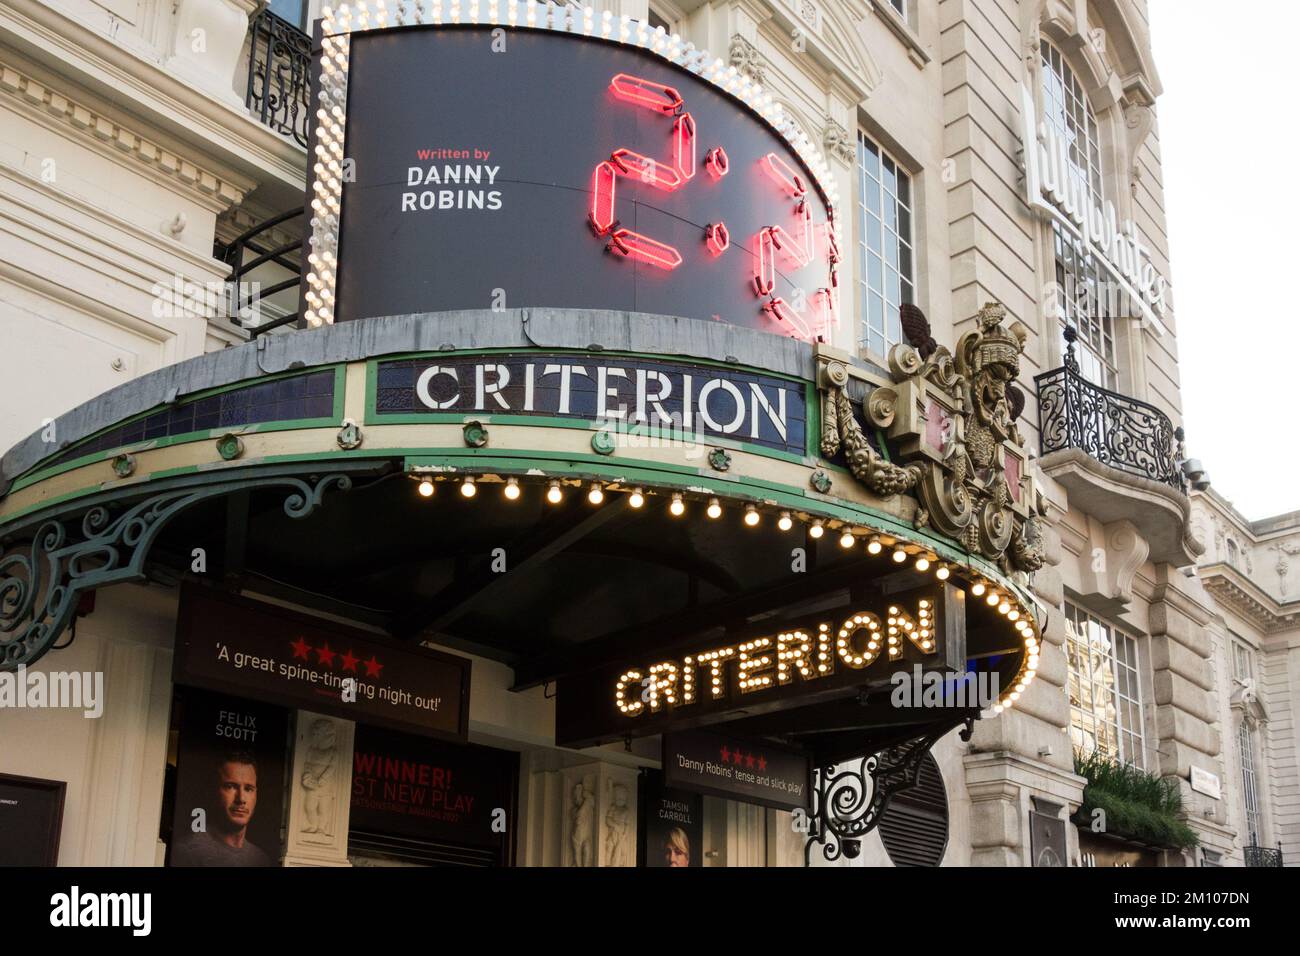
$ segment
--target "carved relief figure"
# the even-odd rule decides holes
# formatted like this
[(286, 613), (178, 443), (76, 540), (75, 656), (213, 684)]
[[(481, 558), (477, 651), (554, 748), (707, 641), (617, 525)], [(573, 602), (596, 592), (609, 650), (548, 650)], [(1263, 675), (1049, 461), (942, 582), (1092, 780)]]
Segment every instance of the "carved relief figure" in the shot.
[(1279, 592), (1282, 597), (1286, 597), (1288, 592), (1288, 583), (1289, 563), (1286, 557), (1300, 555), (1300, 543), (1279, 543), (1272, 544), (1271, 549), (1277, 553), (1278, 559), (1275, 567), (1279, 580)]
[(607, 846), (605, 866), (628, 866), (628, 835), (631, 819), (631, 814), (628, 804), (628, 789), (623, 783), (613, 783), (612, 788), (612, 804), (606, 812), (605, 821)]
[(596, 812), (595, 798), (589, 778), (585, 778), (573, 785), (569, 812), (570, 820), (570, 865), (585, 867), (594, 865), (593, 841)]
[(334, 723), (321, 717), (313, 722), (309, 731), (309, 742), (300, 783), (304, 791), (303, 805), (305, 821), (301, 833), (322, 833), (332, 836), (333, 796), (329, 789), (332, 785), (337, 744)]

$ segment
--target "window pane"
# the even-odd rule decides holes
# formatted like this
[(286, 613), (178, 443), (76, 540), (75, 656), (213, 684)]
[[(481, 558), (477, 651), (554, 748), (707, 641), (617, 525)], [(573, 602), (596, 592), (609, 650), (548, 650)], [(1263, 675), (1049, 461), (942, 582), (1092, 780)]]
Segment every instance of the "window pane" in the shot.
[(906, 207), (911, 201), (910, 179), (897, 163), (863, 135), (858, 134), (859, 188), (860, 267), (858, 288), (861, 299), (862, 345), (881, 356), (902, 338), (899, 303), (912, 301), (914, 296), (914, 261), (911, 211)]

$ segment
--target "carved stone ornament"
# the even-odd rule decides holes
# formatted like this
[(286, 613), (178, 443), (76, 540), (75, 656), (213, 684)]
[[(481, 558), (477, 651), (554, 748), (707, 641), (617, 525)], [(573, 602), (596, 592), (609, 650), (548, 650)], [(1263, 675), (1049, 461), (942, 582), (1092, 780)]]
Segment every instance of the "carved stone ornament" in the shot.
[(766, 63), (764, 57), (756, 47), (740, 34), (736, 34), (732, 38), (729, 53), (730, 64), (743, 76), (750, 78), (753, 82), (762, 85), (766, 83)]
[[(927, 527), (958, 542), (965, 550), (998, 563), (1005, 573), (1037, 571), (1044, 563), (1040, 517), (1046, 511), (1028, 473), (1028, 458), (1016, 421), (1024, 406), (1024, 396), (1015, 385), (1026, 332), (1020, 325), (1004, 328), (1005, 308), (990, 302), (976, 316), (976, 328), (960, 337), (954, 354), (931, 338), (928, 323), (919, 309), (911, 308), (905, 328), (909, 343), (893, 346), (888, 361), (892, 386), (821, 349), (818, 356), (822, 409), (821, 452), (828, 460), (842, 456), (853, 477), (882, 498), (908, 492), (918, 499), (915, 527)], [(851, 377), (868, 385), (861, 404), (866, 427), (857, 419), (848, 388)]]
[(360, 429), (354, 421), (347, 419), (336, 436), (336, 442), (341, 450), (354, 450), (362, 445), (363, 437)]
[(823, 133), (823, 145), (827, 154), (836, 158), (845, 164), (852, 165), (856, 158), (856, 144), (852, 135), (840, 124), (828, 116)]
[(489, 439), (488, 429), (479, 421), (475, 420), (466, 423), (463, 428), (463, 438), (466, 446), (477, 448), (487, 446)]

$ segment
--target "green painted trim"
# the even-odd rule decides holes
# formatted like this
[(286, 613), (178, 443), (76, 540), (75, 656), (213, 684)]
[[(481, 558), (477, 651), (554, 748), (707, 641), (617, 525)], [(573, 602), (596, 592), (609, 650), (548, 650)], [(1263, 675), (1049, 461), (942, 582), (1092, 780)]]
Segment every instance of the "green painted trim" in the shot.
[[(450, 424), (461, 425), (470, 420), (480, 421), (486, 426), (497, 424), (569, 429), (590, 434), (608, 429), (589, 419), (533, 415), (491, 414), (431, 412), (427, 414), (382, 416), (381, 420), (368, 422), (371, 426), (414, 424)], [(624, 430), (617, 430), (617, 434), (658, 439), (676, 445), (691, 445), (702, 448), (723, 447), (802, 465), (812, 464), (807, 456), (738, 440), (667, 429), (647, 437), (648, 426), (638, 426)]]
[(820, 391), (815, 382), (808, 382), (806, 388), (806, 395), (805, 400), (807, 412), (805, 421), (806, 433), (806, 443), (805, 452), (809, 459), (818, 459), (820, 454), (822, 423)]
[[(317, 372), (332, 367), (335, 373), (332, 416), (326, 418), (296, 419), (251, 424), (244, 426), (228, 426), (143, 441), (95, 452), (40, 470), (32, 470), (16, 479), (10, 493), (51, 477), (79, 468), (109, 460), (124, 452), (133, 454), (179, 444), (218, 439), (228, 433), (234, 432), (241, 435), (331, 426), (341, 423), (345, 402), (346, 365), (337, 364), (274, 374), (263, 379), (244, 379), (239, 382), (199, 392), (176, 404), (181, 407), (214, 395), (274, 380)], [(77, 442), (73, 447), (92, 440), (98, 435), (154, 414), (163, 406), (157, 406), (147, 411), (109, 426)], [(62, 449), (49, 457), (64, 453), (69, 449)]]
[[(779, 507), (876, 530), (929, 547), (940, 558), (974, 570), (1020, 595), (1027, 606), (1034, 606), (1027, 591), (1010, 582), (995, 565), (925, 531), (918, 531), (902, 520), (868, 506), (827, 501), (803, 489), (766, 480), (714, 472), (704, 464), (698, 469), (664, 463), (626, 462), (618, 458), (586, 453), (542, 452), (532, 449), (476, 449), (459, 446), (443, 448), (395, 448), (336, 451), (242, 459), (238, 465), (216, 468), (205, 465), (192, 465), (150, 473), (146, 479), (121, 486), (124, 495), (145, 490), (152, 481), (205, 472), (224, 478), (249, 466), (402, 457), (406, 467), (441, 467), (452, 475), (460, 471), (493, 472), (526, 477), (530, 471), (542, 471), (546, 477), (591, 478), (686, 491), (703, 486), (727, 497), (774, 503)], [(26, 514), (105, 490), (101, 484), (42, 501), (7, 517), (0, 524), (0, 532)]]

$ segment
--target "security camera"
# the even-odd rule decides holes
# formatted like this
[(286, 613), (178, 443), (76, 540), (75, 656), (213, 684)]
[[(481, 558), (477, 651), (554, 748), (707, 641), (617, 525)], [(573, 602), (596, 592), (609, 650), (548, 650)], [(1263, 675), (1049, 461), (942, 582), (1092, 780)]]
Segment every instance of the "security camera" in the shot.
[(860, 856), (861, 850), (861, 841), (858, 839), (846, 839), (842, 841), (842, 847), (844, 855), (847, 859), (856, 859)]

